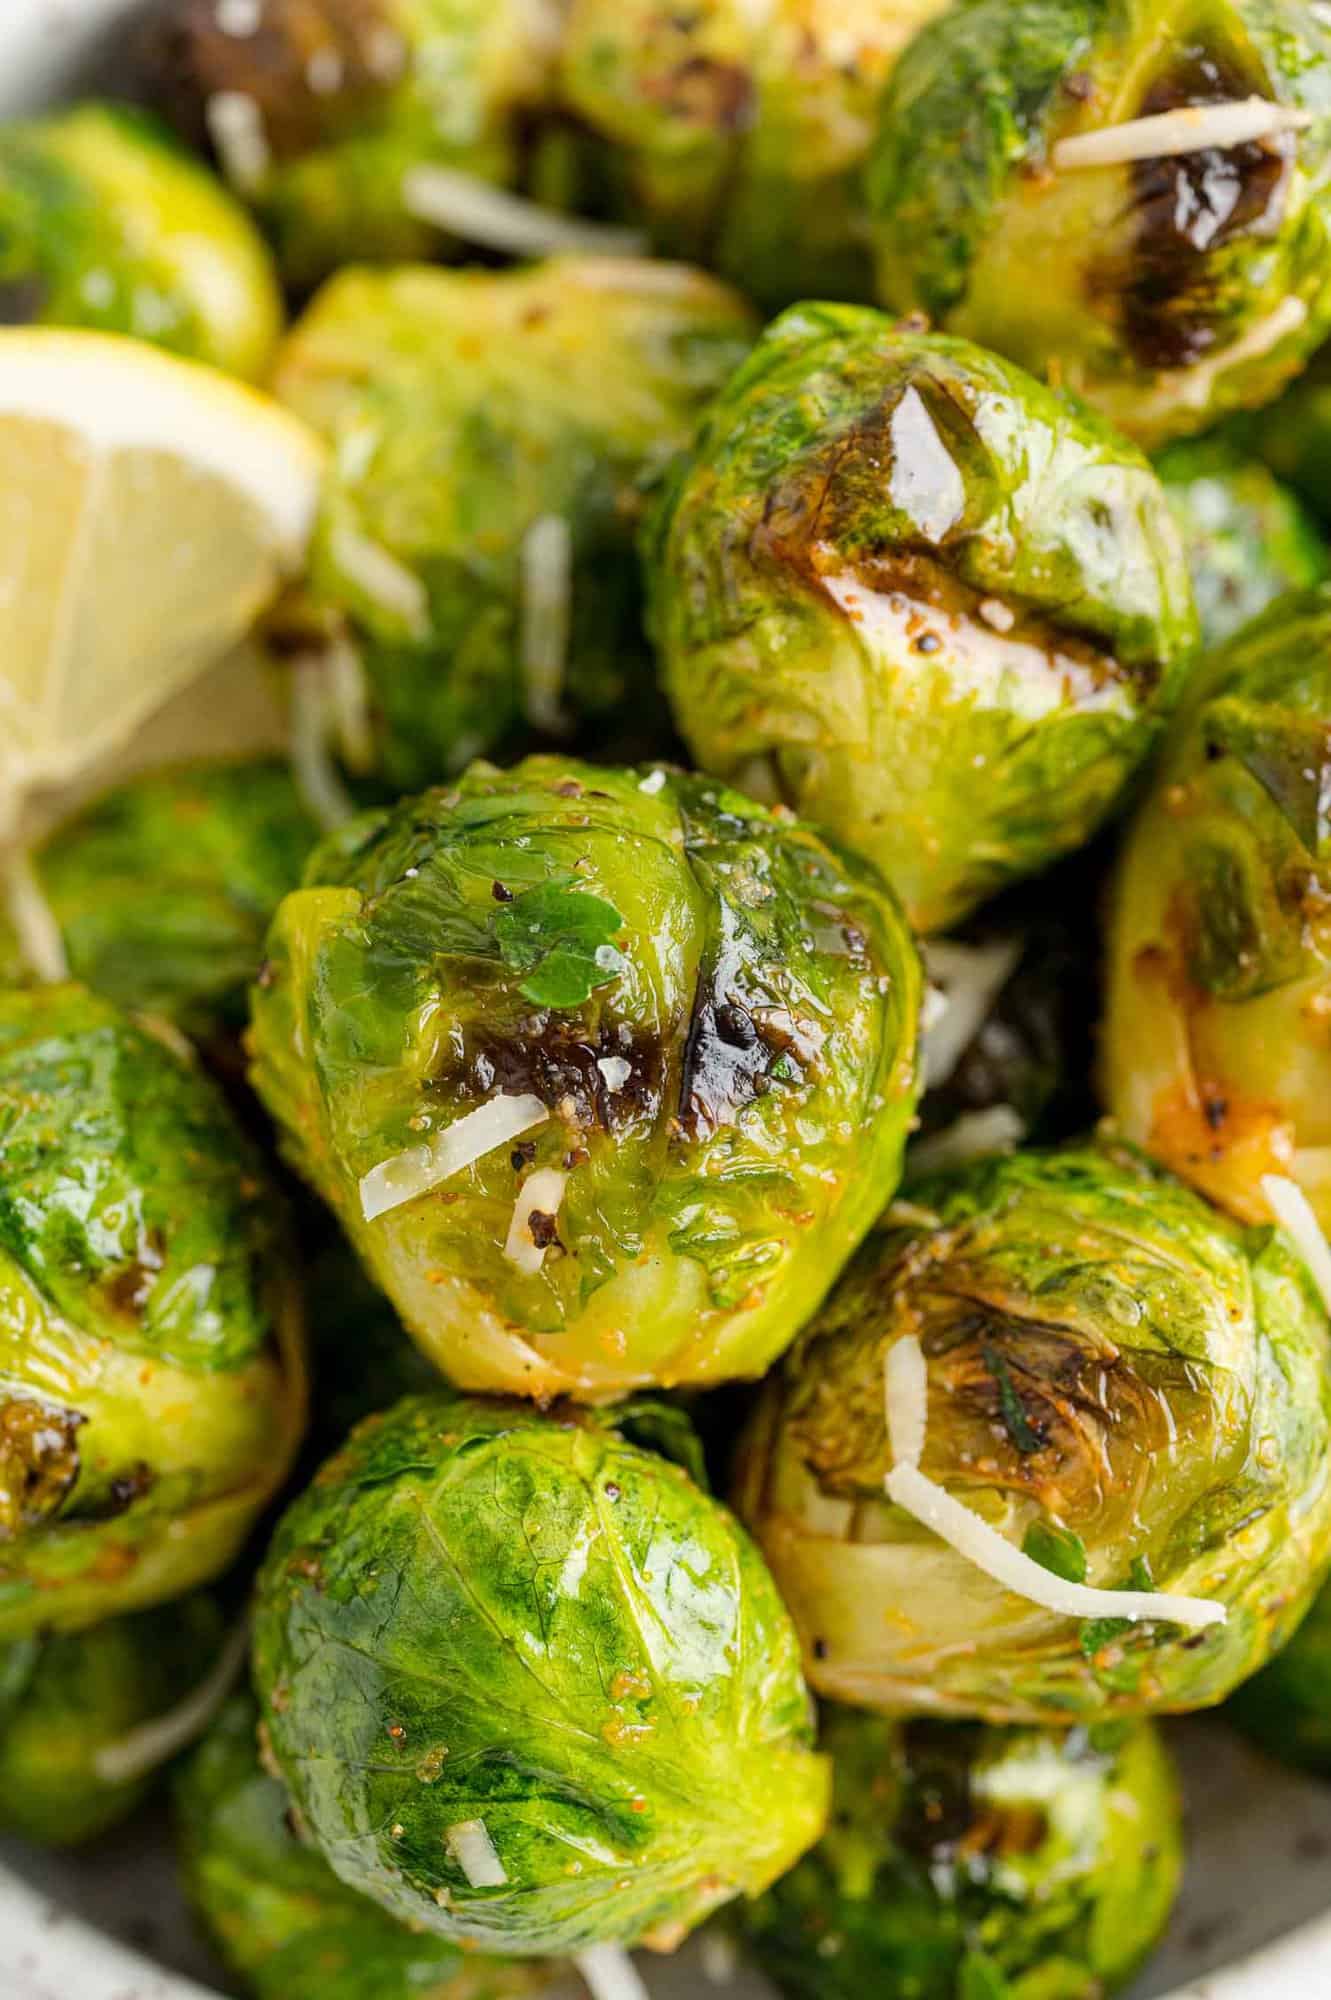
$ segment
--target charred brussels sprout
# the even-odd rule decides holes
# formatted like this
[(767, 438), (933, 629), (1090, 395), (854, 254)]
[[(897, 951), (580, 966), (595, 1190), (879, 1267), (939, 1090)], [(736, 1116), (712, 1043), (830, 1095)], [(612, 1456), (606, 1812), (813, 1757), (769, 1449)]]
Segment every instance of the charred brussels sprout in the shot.
[(803, 306), (778, 318), (715, 402), (693, 453), (675, 472), (649, 535), (655, 627), (676, 719), (704, 769), (770, 787), (884, 869), (920, 929), (945, 927), (998, 888), (1087, 840), (1156, 736), (1196, 636), (1183, 555), (1160, 485), (1145, 460), (1091, 415), (969, 343), (899, 329), (867, 307)]
[(335, 466), (311, 562), (313, 595), (348, 619), (368, 673), (385, 773), (399, 787), (430, 782), (504, 740), (523, 722), (558, 736), (578, 717), (605, 717), (630, 694), (647, 699), (652, 679), (641, 631), (634, 533), (647, 483), (690, 438), (702, 406), (745, 353), (753, 331), (746, 309), (730, 291), (695, 272), (633, 261), (565, 258), (516, 272), (347, 271), (324, 289), (285, 345), (277, 393), (335, 444)]
[(1156, 464), (1182, 536), (1205, 643), (1215, 645), (1226, 640), (1286, 591), (1312, 587), (1328, 576), (1327, 548), (1314, 520), (1260, 460), (1250, 457), (1221, 434), (1204, 440), (1181, 442), (1162, 453)]
[(823, 1830), (828, 1771), (816, 1755), (794, 1633), (768, 1573), (733, 1519), (676, 1465), (628, 1441), (633, 1406), (616, 1418), (570, 1407), (554, 1415), (442, 1393), (408, 1400), (363, 1424), (283, 1519), (259, 1582), (255, 1678), (272, 1753), (307, 1828), (341, 1879), (397, 1916), (443, 1936), (521, 1955), (578, 1950), (603, 1941), (671, 1946), (717, 1905), (768, 1886)]
[(1130, 434), (1149, 444), (1204, 429), (1221, 413), (1266, 402), (1303, 366), (1331, 319), (1331, 34), (1315, 9), (1286, 0), (963, 0), (922, 31), (895, 69), (884, 96), (867, 182), (883, 301), (898, 310), (924, 309), (934, 321), (1073, 386)]
[(1101, 2000), (1129, 1979), (1164, 1928), (1176, 1893), (1182, 1862), (1180, 1812), (1174, 1774), (1151, 1724), (1108, 1725), (1095, 1732), (996, 1729), (958, 1723), (898, 1722), (831, 1708), (824, 1716), (823, 1745), (834, 1761), (832, 1825), (820, 1845), (744, 1914), (747, 1937), (762, 1967), (790, 2000), (865, 2000), (865, 1995), (909, 1995), (911, 2000)]
[(339, 1881), (317, 1850), (296, 1837), (284, 1787), (261, 1768), (256, 1749), (257, 1711), (249, 1696), (235, 1696), (180, 1773), (176, 1789), (177, 1820), (187, 1892), (223, 1957), (258, 2000), (504, 2000), (540, 1990), (547, 1970), (538, 1963), (497, 1960), (462, 1948), (442, 1937), (409, 1928)]
[[(1293, 1628), (1331, 1548), (1331, 1393), (1325, 1377), (1326, 1319), (1302, 1264), (1271, 1229), (1243, 1230), (1130, 1150), (1091, 1145), (990, 1161), (908, 1185), (905, 1221), (868, 1245), (770, 1389), (743, 1451), (738, 1506), (762, 1545), (803, 1636), (809, 1677), (818, 1692), (870, 1706), (1048, 1723), (1214, 1704), (1266, 1660)], [(1090, 1585), (1097, 1598), (1126, 1589), (1219, 1601), (1227, 1619), (1195, 1631), (1161, 1620), (1061, 1615), (1002, 1587), (973, 1554), (964, 1556), (883, 1493), (894, 1458), (885, 1429), (884, 1380), (889, 1351), (908, 1334), (921, 1341), (928, 1377), (923, 1474), (998, 1536), (1068, 1583)]]
[[(318, 834), (283, 762), (185, 764), (117, 786), (60, 826), (32, 857), (39, 888), (55, 918), (73, 974), (106, 998), (130, 1008), (149, 1009), (205, 1042), (241, 1027), (247, 1017), (246, 989), (260, 966), (265, 931), (282, 896), (295, 887)], [(0, 979), (20, 984), (25, 970), (19, 940), (0, 921)]]
[(211, 1083), (172, 1047), (80, 987), (65, 986), (0, 995), (0, 1641), (81, 1627), (162, 1601), (222, 1572), (285, 1473), (302, 1427), (303, 1406), (299, 1319), (273, 1188)]
[[(344, 261), (426, 257), (458, 240), (426, 219), (411, 179), (432, 166), (489, 183), (512, 183), (520, 176), (526, 123), (546, 100), (558, 30), (558, 9), (524, 0), (259, 0), (248, 33), (233, 34), (215, 0), (160, 0), (145, 37), (146, 72), (158, 100), (194, 143), (211, 143), (233, 186), (253, 203), (276, 248), (285, 277), (297, 289), (311, 286)], [(462, 223), (473, 205), (463, 200), (457, 215)]]
[(1227, 1706), (1226, 1715), (1267, 1752), (1285, 1762), (1331, 1779), (1331, 1585), (1323, 1587), (1293, 1638), (1271, 1664), (1242, 1687)]
[(1208, 662), (1125, 846), (1111, 902), (1103, 1075), (1109, 1107), (1126, 1133), (1238, 1215), (1253, 1221), (1271, 1214), (1261, 1184), (1266, 1175), (1290, 1176), (1301, 1184), (1325, 1226), (1331, 1226), (1331, 852), (1326, 800), (1331, 794), (1331, 586), (1279, 602)]
[(110, 1620), (86, 1632), (15, 1641), (0, 1656), (0, 1828), (45, 1844), (70, 1845), (94, 1838), (132, 1811), (147, 1793), (160, 1766), (150, 1751), (139, 1752), (140, 1732), (164, 1718), (206, 1681), (222, 1642), (221, 1615), (209, 1598), (196, 1596), (171, 1605)]
[(790, 816), (665, 767), (624, 772), (535, 757), (504, 774), (479, 764), (458, 783), (357, 821), (315, 853), (303, 887), (280, 907), (253, 1005), (254, 1084), (281, 1127), (293, 1162), (330, 1203), (412, 1332), (451, 1379), (467, 1387), (606, 1398), (647, 1383), (702, 1383), (761, 1373), (815, 1306), (894, 1188), (913, 1107), (920, 971), (899, 910), (881, 883)]
[(282, 325), (281, 301), (267, 249), (247, 215), (209, 173), (148, 116), (125, 106), (86, 104), (33, 121), (0, 125), (0, 323), (39, 323), (129, 334), (243, 377), (257, 378), (266, 371)]
[(869, 298), (874, 291), (868, 225), (860, 182), (874, 132), (876, 103), (892, 64), (913, 33), (945, 3), (938, 0), (787, 0), (757, 11), (742, 0), (716, 0), (686, 9), (663, 9), (653, 0), (573, 0), (563, 37), (560, 78), (562, 101), (592, 136), (601, 181), (624, 215), (647, 226), (659, 248), (712, 265), (771, 308), (800, 297)]

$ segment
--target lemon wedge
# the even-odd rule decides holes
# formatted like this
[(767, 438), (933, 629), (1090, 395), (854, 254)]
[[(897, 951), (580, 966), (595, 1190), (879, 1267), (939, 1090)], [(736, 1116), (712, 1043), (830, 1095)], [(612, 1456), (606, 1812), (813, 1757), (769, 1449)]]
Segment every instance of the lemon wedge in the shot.
[[(72, 780), (131, 739), (145, 719), (188, 688), (241, 642), (288, 577), (300, 572), (317, 505), (326, 454), (316, 435), (279, 405), (227, 376), (124, 337), (47, 330), (0, 329), (0, 829), (12, 828), (34, 789)], [(202, 714), (198, 752), (211, 748)]]

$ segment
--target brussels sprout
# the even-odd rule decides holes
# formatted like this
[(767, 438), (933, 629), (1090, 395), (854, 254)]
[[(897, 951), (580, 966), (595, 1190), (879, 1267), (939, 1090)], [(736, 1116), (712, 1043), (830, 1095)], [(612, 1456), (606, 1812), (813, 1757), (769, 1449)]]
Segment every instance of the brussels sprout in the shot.
[(1270, 1216), (1260, 1182), (1269, 1173), (1297, 1178), (1326, 1226), (1331, 1226), (1331, 1052), (1326, 1023), (1331, 1004), (1331, 843), (1326, 802), (1331, 795), (1331, 587), (1324, 586), (1277, 603), (1207, 663), (1124, 849), (1111, 902), (1103, 1063), (1107, 1103), (1126, 1134), (1240, 1216), (1253, 1221)]
[(523, 720), (559, 735), (571, 712), (601, 717), (652, 682), (641, 634), (634, 528), (646, 483), (689, 438), (705, 401), (745, 353), (753, 330), (746, 309), (731, 292), (694, 272), (630, 260), (559, 259), (523, 271), (450, 273), (417, 268), (344, 272), (321, 293), (286, 343), (275, 384), (280, 396), (335, 443), (336, 461), (311, 562), (314, 595), (349, 618), (370, 680), (386, 774), (399, 787), (429, 782), (505, 739)]
[(1331, 1587), (1324, 1585), (1290, 1643), (1262, 1672), (1244, 1685), (1227, 1705), (1226, 1715), (1273, 1757), (1331, 1779)]
[(246, 213), (202, 165), (185, 153), (154, 119), (127, 106), (84, 104), (30, 121), (0, 125), (0, 322), (83, 327), (135, 336), (243, 377), (258, 378), (266, 371), (282, 325), (282, 305), (268, 251)]
[(213, 1601), (198, 1595), (174, 1604), (107, 1621), (86, 1632), (14, 1641), (0, 1656), (0, 1828), (45, 1844), (68, 1845), (90, 1840), (127, 1815), (147, 1795), (157, 1771), (134, 1762), (120, 1769), (114, 1756), (138, 1730), (170, 1712), (206, 1678), (221, 1643), (221, 1618)]
[(237, 1695), (228, 1703), (177, 1778), (177, 1823), (186, 1891), (227, 1964), (259, 2000), (503, 2000), (540, 1989), (547, 1971), (539, 1962), (498, 1960), (467, 1951), (447, 1939), (397, 1923), (369, 1899), (344, 1886), (317, 1851), (293, 1833), (287, 1797), (280, 1783), (262, 1770), (256, 1750), (257, 1709), (248, 1695)]
[(1177, 1891), (1182, 1861), (1180, 1811), (1174, 1772), (1151, 1724), (1110, 1724), (1096, 1731), (1005, 1730), (961, 1723), (893, 1721), (834, 1708), (824, 1715), (823, 1745), (834, 1763), (833, 1819), (823, 1842), (744, 1914), (747, 1936), (762, 1967), (790, 2000), (864, 2000), (871, 1995), (909, 1995), (911, 2000), (1101, 2000), (1131, 1977), (1163, 1929)]
[[(259, 968), (265, 931), (282, 896), (295, 887), (318, 834), (283, 762), (214, 762), (160, 770), (115, 787), (57, 828), (32, 859), (37, 882), (57, 925), (74, 976), (122, 1006), (152, 1010), (202, 1041), (239, 1029), (247, 1018), (246, 989)], [(0, 982), (22, 984), (26, 971), (19, 940), (0, 918)]]
[(1181, 442), (1167, 449), (1155, 462), (1183, 539), (1205, 643), (1214, 645), (1226, 640), (1286, 591), (1314, 586), (1328, 575), (1327, 549), (1316, 524), (1293, 494), (1262, 464), (1221, 433), (1202, 440)]
[[(1189, 1709), (1217, 1702), (1274, 1651), (1293, 1627), (1331, 1551), (1331, 1486), (1324, 1475), (1331, 1422), (1324, 1316), (1303, 1266), (1271, 1229), (1245, 1231), (1130, 1149), (1102, 1143), (995, 1159), (909, 1185), (901, 1223), (868, 1246), (772, 1384), (741, 1454), (738, 1507), (762, 1545), (801, 1632), (815, 1690), (872, 1707), (1043, 1723)], [(898, 1339), (919, 1338), (928, 1367), (928, 1419), (922, 1471), (997, 1535), (1072, 1584), (1217, 1599), (1227, 1620), (1192, 1632), (1165, 1621), (1063, 1617), (1011, 1592), (886, 1497), (885, 1361)]]
[(874, 109), (892, 64), (915, 30), (940, 10), (946, 0), (783, 0), (761, 10), (736, 0), (671, 11), (650, 0), (573, 0), (563, 36), (559, 86), (565, 105), (594, 136), (597, 169), (622, 213), (649, 226), (658, 248), (712, 265), (772, 309), (804, 297), (871, 298), (873, 277), (861, 180), (874, 129)]
[(258, 1583), (254, 1667), (272, 1753), (305, 1825), (340, 1878), (396, 1915), (440, 1935), (526, 1956), (644, 1940), (668, 1949), (718, 1904), (768, 1886), (823, 1830), (828, 1768), (812, 1751), (810, 1714), (794, 1633), (767, 1572), (733, 1519), (676, 1465), (628, 1440), (633, 1407), (615, 1416), (567, 1407), (556, 1414), (442, 1393), (407, 1400), (363, 1424), (283, 1518)]
[(233, 185), (253, 203), (276, 248), (285, 277), (299, 290), (311, 286), (345, 261), (425, 258), (457, 241), (421, 218), (406, 177), (432, 164), (491, 184), (518, 180), (530, 122), (547, 99), (558, 32), (558, 8), (517, 0), (254, 0), (244, 33), (233, 32), (217, 0), (160, 0), (145, 41), (145, 69), (157, 99), (194, 143), (212, 142)]
[(303, 1383), (297, 1305), (273, 1188), (213, 1086), (175, 1047), (76, 985), (0, 994), (0, 1641), (80, 1627), (162, 1601), (222, 1572), (286, 1472), (302, 1427)]
[(693, 453), (674, 473), (649, 535), (654, 621), (676, 719), (703, 767), (741, 782), (767, 783), (885, 870), (920, 929), (946, 927), (1008, 881), (1083, 843), (1110, 808), (1170, 707), (1197, 632), (1184, 561), (1161, 486), (1144, 460), (1091, 415), (967, 342), (921, 335), (861, 306), (804, 306), (779, 317), (715, 402)]
[[(1294, 0), (961, 0), (919, 34), (889, 78), (867, 176), (882, 301), (898, 310), (923, 309), (935, 322), (1073, 386), (1129, 434), (1150, 445), (1205, 428), (1222, 413), (1265, 403), (1303, 366), (1331, 320), (1331, 32), (1318, 11)], [(1180, 107), (1199, 107), (1202, 115), (1179, 121)]]
[(504, 773), (478, 764), (458, 783), (361, 818), (316, 851), (305, 882), (279, 909), (253, 1005), (253, 1084), (281, 1127), (293, 1163), (330, 1203), (407, 1326), (450, 1378), (464, 1387), (604, 1399), (648, 1383), (702, 1383), (761, 1373), (812, 1310), (894, 1189), (914, 1099), (919, 966), (889, 892), (803, 825), (699, 779), (663, 769), (618, 771), (535, 757)]

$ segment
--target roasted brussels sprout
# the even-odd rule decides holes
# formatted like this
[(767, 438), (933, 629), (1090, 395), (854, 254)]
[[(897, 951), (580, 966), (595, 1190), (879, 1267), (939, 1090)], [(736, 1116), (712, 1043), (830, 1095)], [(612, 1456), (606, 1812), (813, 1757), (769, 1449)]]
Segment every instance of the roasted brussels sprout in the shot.
[(1331, 1224), (1331, 847), (1326, 801), (1331, 794), (1331, 586), (1282, 600), (1207, 662), (1124, 849), (1112, 895), (1103, 1066), (1108, 1105), (1126, 1134), (1244, 1219), (1260, 1221), (1272, 1213), (1261, 1183), (1270, 1174), (1298, 1180), (1326, 1227)]
[[(737, 1505), (761, 1544), (802, 1634), (809, 1677), (818, 1692), (873, 1707), (1053, 1723), (1214, 1704), (1266, 1660), (1293, 1628), (1331, 1551), (1331, 1487), (1324, 1476), (1331, 1420), (1326, 1318), (1302, 1264), (1273, 1230), (1245, 1231), (1130, 1149), (1102, 1143), (993, 1159), (907, 1186), (902, 1220), (866, 1248), (769, 1390), (742, 1451)], [(928, 1376), (923, 1481), (952, 1496), (972, 1533), (949, 1541), (917, 1517), (883, 1493), (897, 1457), (885, 1431), (884, 1378), (891, 1351), (909, 1335), (920, 1341)], [(1015, 1552), (1106, 1605), (1071, 1617), (1002, 1586), (990, 1571)], [(1191, 1631), (1123, 1601), (1139, 1622), (1112, 1615), (1113, 1595), (1156, 1592), (1171, 1613), (1204, 1598), (1226, 1618)]]
[(1184, 441), (1168, 448), (1155, 462), (1182, 536), (1205, 644), (1221, 644), (1286, 591), (1312, 587), (1328, 576), (1328, 550), (1315, 522), (1291, 491), (1282, 485), (1262, 462), (1246, 454), (1236, 443), (1219, 433), (1205, 439)]
[(643, 1941), (668, 1949), (718, 1904), (768, 1886), (823, 1830), (828, 1769), (812, 1750), (810, 1710), (793, 1631), (767, 1572), (733, 1519), (678, 1466), (632, 1442), (633, 1406), (613, 1416), (564, 1406), (557, 1414), (438, 1392), (366, 1421), (283, 1518), (258, 1583), (254, 1665), (269, 1745), (305, 1826), (340, 1878), (396, 1915), (442, 1936), (524, 1956)]
[(440, 1936), (409, 1928), (339, 1881), (317, 1850), (296, 1837), (284, 1788), (261, 1768), (256, 1748), (257, 1709), (249, 1695), (236, 1695), (223, 1710), (176, 1780), (177, 1821), (186, 1890), (227, 1964), (259, 2000), (503, 2000), (540, 1989), (546, 1970), (539, 1962), (501, 1960), (468, 1951)]
[(934, 321), (1075, 388), (1129, 434), (1150, 445), (1204, 429), (1224, 412), (1268, 402), (1312, 354), (1331, 317), (1331, 31), (1316, 9), (1286, 0), (960, 0), (914, 40), (889, 79), (867, 177), (882, 301), (900, 311), (923, 309)]
[(212, 1084), (174, 1046), (76, 985), (0, 994), (0, 1642), (81, 1627), (162, 1601), (222, 1572), (286, 1472), (304, 1420), (299, 1311), (273, 1190)]
[(1265, 1750), (1282, 1761), (1331, 1779), (1331, 1585), (1325, 1585), (1290, 1642), (1266, 1668), (1237, 1691), (1225, 1710), (1228, 1717)]
[(299, 1169), (330, 1203), (411, 1331), (455, 1383), (543, 1397), (569, 1391), (598, 1401), (648, 1383), (705, 1383), (761, 1373), (814, 1308), (895, 1187), (915, 1093), (919, 965), (898, 908), (881, 883), (790, 816), (666, 767), (611, 771), (552, 757), (529, 759), (505, 774), (478, 764), (461, 781), (356, 821), (315, 853), (302, 888), (280, 906), (253, 1004), (253, 1080)]
[(871, 1995), (909, 1995), (911, 2000), (1101, 2000), (1131, 1977), (1165, 1925), (1178, 1887), (1182, 1858), (1179, 1800), (1169, 1760), (1152, 1724), (1109, 1724), (1096, 1731), (1004, 1730), (972, 1724), (888, 1720), (833, 1707), (824, 1714), (823, 1746), (834, 1762), (833, 1820), (822, 1842), (743, 1915), (746, 1935), (763, 1969), (790, 2000), (864, 2000)]
[(347, 616), (367, 670), (385, 773), (399, 787), (429, 783), (507, 739), (523, 721), (559, 736), (574, 717), (605, 717), (627, 698), (646, 699), (653, 682), (641, 630), (634, 532), (646, 483), (690, 437), (703, 404), (745, 353), (753, 330), (745, 306), (727, 289), (692, 271), (626, 260), (561, 259), (513, 272), (346, 271), (322, 291), (283, 348), (277, 393), (335, 444), (335, 464), (312, 557), (311, 590), (322, 604)]
[[(344, 261), (426, 257), (458, 240), (426, 217), (450, 189), (458, 226), (467, 234), (469, 179), (505, 185), (519, 178), (527, 123), (547, 100), (560, 9), (524, 0), (255, 0), (244, 33), (233, 32), (217, 0), (160, 0), (144, 41), (144, 68), (157, 100), (194, 143), (211, 142), (233, 186), (253, 203), (276, 248), (285, 277), (297, 290), (311, 286)], [(422, 201), (415, 182), (433, 166), (443, 171), (433, 202)]]
[(134, 1809), (151, 1787), (159, 1765), (137, 1752), (139, 1733), (171, 1712), (207, 1679), (222, 1642), (222, 1621), (216, 1604), (197, 1594), (178, 1603), (106, 1621), (86, 1632), (19, 1640), (0, 1650), (0, 1828), (44, 1844), (71, 1845), (96, 1837)]
[(129, 334), (243, 377), (257, 378), (267, 370), (282, 324), (282, 305), (268, 251), (250, 219), (212, 175), (149, 116), (128, 106), (85, 104), (21, 123), (0, 124), (0, 323), (39, 323)]
[(573, 0), (562, 38), (560, 92), (563, 103), (594, 138), (598, 179), (622, 214), (648, 227), (658, 248), (712, 265), (772, 309), (798, 298), (871, 299), (873, 274), (861, 180), (874, 130), (876, 103), (892, 64), (917, 27), (939, 11), (946, 0), (784, 0), (759, 10), (741, 0), (710, 0), (706, 6), (671, 11), (650, 0)]
[[(300, 799), (284, 762), (266, 761), (187, 764), (148, 774), (112, 789), (57, 828), (33, 857), (34, 874), (58, 927), (72, 974), (123, 1007), (149, 1009), (204, 1042), (242, 1027), (247, 1017), (246, 988), (259, 969), (265, 932), (281, 897), (296, 886), (318, 831)], [(0, 920), (0, 982), (18, 985), (25, 977), (24, 953), (16, 934)]]
[(970, 344), (895, 327), (868, 307), (805, 305), (778, 318), (714, 404), (693, 454), (674, 472), (649, 534), (654, 623), (676, 719), (702, 767), (744, 783), (766, 784), (883, 868), (920, 929), (944, 928), (1006, 883), (1084, 842), (1112, 805), (1170, 709), (1197, 630), (1180, 544), (1159, 483), (1143, 458), (1089, 414)]

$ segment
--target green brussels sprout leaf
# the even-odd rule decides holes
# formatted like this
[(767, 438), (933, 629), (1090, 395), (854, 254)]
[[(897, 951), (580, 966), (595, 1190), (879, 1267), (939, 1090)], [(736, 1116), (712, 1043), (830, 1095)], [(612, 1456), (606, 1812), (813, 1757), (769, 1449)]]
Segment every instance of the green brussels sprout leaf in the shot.
[(1086, 1547), (1081, 1538), (1073, 1532), (1051, 1523), (1036, 1521), (1028, 1528), (1022, 1544), (1024, 1553), (1050, 1571), (1070, 1582), (1083, 1583), (1087, 1580), (1088, 1570)]
[(525, 891), (497, 911), (493, 927), (504, 966), (524, 974), (518, 990), (538, 1005), (565, 1011), (582, 1005), (594, 991), (619, 977), (626, 960), (611, 941), (623, 930), (623, 916), (609, 901), (556, 880)]

